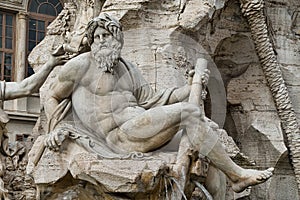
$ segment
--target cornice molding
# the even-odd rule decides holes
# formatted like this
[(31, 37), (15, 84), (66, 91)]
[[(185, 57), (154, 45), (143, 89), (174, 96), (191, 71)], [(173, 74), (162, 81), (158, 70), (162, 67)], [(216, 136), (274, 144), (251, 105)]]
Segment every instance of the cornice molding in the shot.
[(0, 10), (1, 8), (5, 9), (17, 11), (26, 11), (27, 5), (29, 0), (1, 0), (0, 3)]

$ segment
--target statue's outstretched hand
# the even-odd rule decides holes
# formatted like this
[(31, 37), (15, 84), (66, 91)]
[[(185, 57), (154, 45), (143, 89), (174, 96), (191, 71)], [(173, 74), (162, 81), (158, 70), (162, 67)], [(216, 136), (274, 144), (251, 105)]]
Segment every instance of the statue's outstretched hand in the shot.
[(50, 55), (49, 60), (47, 62), (49, 65), (54, 67), (59, 65), (63, 65), (65, 63), (69, 60), (69, 56), (65, 54), (65, 55), (56, 56)]
[(61, 129), (56, 129), (52, 131), (51, 131), (45, 139), (44, 143), (46, 147), (47, 147), (51, 150), (56, 151), (58, 151), (60, 146), (61, 146), (63, 141), (68, 137), (69, 133), (68, 131)]
[(67, 62), (70, 58), (70, 57), (64, 50), (62, 45), (61, 45), (57, 47), (51, 54), (48, 61), (46, 62), (50, 65), (54, 67), (58, 65), (62, 65)]

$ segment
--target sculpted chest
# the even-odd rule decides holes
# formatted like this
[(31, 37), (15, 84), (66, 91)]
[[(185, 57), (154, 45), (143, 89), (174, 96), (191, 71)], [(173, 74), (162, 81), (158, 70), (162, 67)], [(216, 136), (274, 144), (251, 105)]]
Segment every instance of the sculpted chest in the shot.
[(82, 78), (81, 82), (80, 80), (80, 85), (84, 87), (90, 91), (91, 93), (103, 96), (115, 91), (122, 92), (127, 91), (127, 92), (132, 90), (132, 88), (131, 81), (125, 76), (121, 76), (121, 77), (116, 73), (112, 74), (107, 72), (103, 72), (100, 70), (89, 70)]

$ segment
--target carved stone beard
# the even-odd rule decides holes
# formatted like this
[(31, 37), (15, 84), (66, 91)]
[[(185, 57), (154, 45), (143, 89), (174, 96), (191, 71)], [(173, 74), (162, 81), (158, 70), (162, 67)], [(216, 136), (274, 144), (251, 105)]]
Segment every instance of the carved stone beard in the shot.
[(116, 64), (117, 66), (120, 56), (121, 50), (121, 46), (118, 41), (116, 44), (112, 44), (106, 48), (108, 48), (111, 50), (110, 53), (106, 53), (105, 51), (101, 50), (102, 45), (97, 45), (93, 43), (91, 46), (91, 51), (93, 56), (95, 60), (98, 65), (97, 67), (103, 71), (113, 73), (114, 69), (113, 69)]

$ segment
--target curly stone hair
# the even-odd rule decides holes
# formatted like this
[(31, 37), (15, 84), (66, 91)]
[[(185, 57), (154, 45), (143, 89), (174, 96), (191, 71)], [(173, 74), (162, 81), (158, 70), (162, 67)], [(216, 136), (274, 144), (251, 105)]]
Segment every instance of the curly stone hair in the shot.
[(87, 36), (89, 47), (93, 42), (94, 40), (93, 35), (94, 37), (94, 33), (97, 27), (101, 27), (103, 28), (112, 34), (115, 39), (121, 43), (121, 46), (123, 46), (124, 40), (122, 31), (122, 27), (119, 21), (106, 13), (101, 13), (99, 16), (91, 20), (88, 24), (86, 30), (86, 38)]

